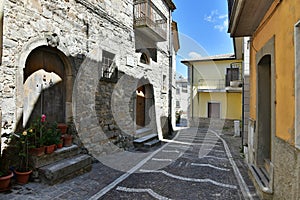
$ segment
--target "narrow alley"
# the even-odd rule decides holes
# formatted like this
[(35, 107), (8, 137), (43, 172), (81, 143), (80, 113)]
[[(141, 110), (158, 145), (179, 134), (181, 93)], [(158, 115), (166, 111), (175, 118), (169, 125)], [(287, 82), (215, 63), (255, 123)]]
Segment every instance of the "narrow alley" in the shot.
[[(104, 165), (100, 162), (93, 165), (92, 171), (76, 178), (50, 187), (41, 184), (31, 183), (23, 186), (15, 186), (10, 194), (1, 194), (0, 199), (91, 199), (196, 199), (258, 199), (253, 186), (247, 175), (247, 169), (239, 153), (240, 137), (233, 137), (232, 134), (220, 134), (213, 130), (193, 128), (189, 128), (180, 130), (173, 140), (165, 140), (161, 146), (150, 152), (142, 153), (134, 165), (124, 173)], [(113, 159), (121, 162), (126, 158), (122, 157)]]

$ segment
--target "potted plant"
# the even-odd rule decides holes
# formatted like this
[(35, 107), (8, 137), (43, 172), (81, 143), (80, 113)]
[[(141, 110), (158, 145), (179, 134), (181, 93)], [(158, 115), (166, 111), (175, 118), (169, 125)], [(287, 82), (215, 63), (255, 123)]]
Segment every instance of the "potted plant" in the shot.
[(56, 147), (56, 143), (57, 145), (60, 141), (61, 134), (59, 130), (57, 130), (57, 123), (53, 122), (54, 123), (48, 123), (48, 125), (43, 137), (44, 137), (46, 147), (45, 152), (48, 154), (53, 153)]
[(19, 162), (17, 167), (14, 172), (15, 172), (17, 180), (17, 183), (21, 184), (25, 184), (28, 182), (30, 174), (31, 174), (32, 170), (30, 170), (29, 165), (29, 160), (28, 151), (30, 146), (29, 141), (30, 136), (31, 138), (31, 133), (27, 130), (25, 130), (21, 133), (16, 133), (12, 134), (12, 138), (11, 140), (15, 142), (16, 148), (18, 155), (19, 158), (18, 161)]
[(73, 138), (76, 133), (76, 129), (74, 123), (73, 124), (73, 120), (72, 116), (69, 120), (67, 127), (67, 131), (66, 134), (63, 135), (64, 146), (67, 147), (71, 146), (73, 143)]
[(29, 132), (32, 137), (30, 138), (29, 139), (31, 144), (32, 144), (30, 149), (29, 150), (30, 155), (37, 156), (39, 156), (44, 155), (45, 151), (45, 145), (44, 147), (45, 140), (45, 136), (42, 134), (45, 133), (47, 128), (46, 115), (43, 114), (42, 116), (31, 123), (29, 127)]

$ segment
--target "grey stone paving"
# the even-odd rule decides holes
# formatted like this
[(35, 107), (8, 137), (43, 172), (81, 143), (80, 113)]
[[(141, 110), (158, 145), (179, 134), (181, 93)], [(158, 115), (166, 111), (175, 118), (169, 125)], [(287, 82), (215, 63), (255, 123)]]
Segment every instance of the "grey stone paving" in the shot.
[[(202, 199), (245, 199), (235, 175), (233, 169), (221, 140), (212, 133), (204, 129), (190, 128), (179, 132), (178, 136), (174, 140), (176, 141), (166, 143), (159, 148), (153, 150), (153, 153), (148, 153), (140, 157), (140, 162), (147, 157), (147, 161), (143, 162), (129, 174), (106, 166), (101, 163), (95, 163), (91, 172), (67, 181), (63, 183), (51, 186), (35, 183), (30, 183), (23, 186), (14, 185), (10, 193), (0, 194), (0, 199), (8, 199), (12, 200), (21, 199), (89, 199), (96, 194), (95, 199)], [(233, 137), (231, 131), (221, 136), (227, 143), (231, 151), (232, 156), (242, 175), (250, 191), (252, 199), (258, 199), (253, 186), (248, 176), (246, 165), (240, 155), (239, 148), (241, 144), (241, 138), (237, 137)], [(122, 175), (126, 177), (109, 186), (113, 182)], [(101, 189), (106, 189), (101, 195), (97, 195)], [(123, 163), (125, 159), (120, 159)]]

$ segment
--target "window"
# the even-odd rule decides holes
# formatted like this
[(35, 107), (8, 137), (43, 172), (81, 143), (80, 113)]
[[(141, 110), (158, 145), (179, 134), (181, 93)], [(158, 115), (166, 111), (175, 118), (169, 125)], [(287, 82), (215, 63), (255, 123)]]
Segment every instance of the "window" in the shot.
[(177, 88), (176, 90), (176, 94), (180, 94), (180, 88)]
[(149, 64), (150, 62), (148, 57), (146, 53), (142, 53), (142, 54), (140, 58), (140, 62), (144, 64)]
[(177, 100), (176, 103), (176, 107), (179, 108), (180, 106), (180, 101)]
[(239, 80), (239, 68), (227, 68), (226, 73), (226, 86), (230, 86), (230, 81)]
[(102, 79), (104, 79), (103, 78), (107, 80), (112, 78), (116, 78), (117, 76), (117, 69), (115, 61), (115, 54), (111, 53), (107, 51), (103, 50), (102, 53), (102, 65), (99, 70), (101, 70), (99, 74), (100, 74)]

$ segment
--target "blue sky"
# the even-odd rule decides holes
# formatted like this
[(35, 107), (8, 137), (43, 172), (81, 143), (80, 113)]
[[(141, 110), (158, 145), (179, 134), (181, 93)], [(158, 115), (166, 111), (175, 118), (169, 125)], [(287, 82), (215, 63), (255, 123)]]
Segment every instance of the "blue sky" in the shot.
[(177, 66), (176, 71), (186, 77), (187, 75), (187, 67), (179, 62), (183, 59), (196, 58), (202, 56), (214, 55), (230, 53), (234, 53), (232, 40), (227, 32), (228, 26), (228, 15), (227, 0), (173, 0), (176, 6), (176, 9), (173, 13), (173, 19), (178, 23), (178, 27), (180, 43), (181, 48), (177, 54)]

